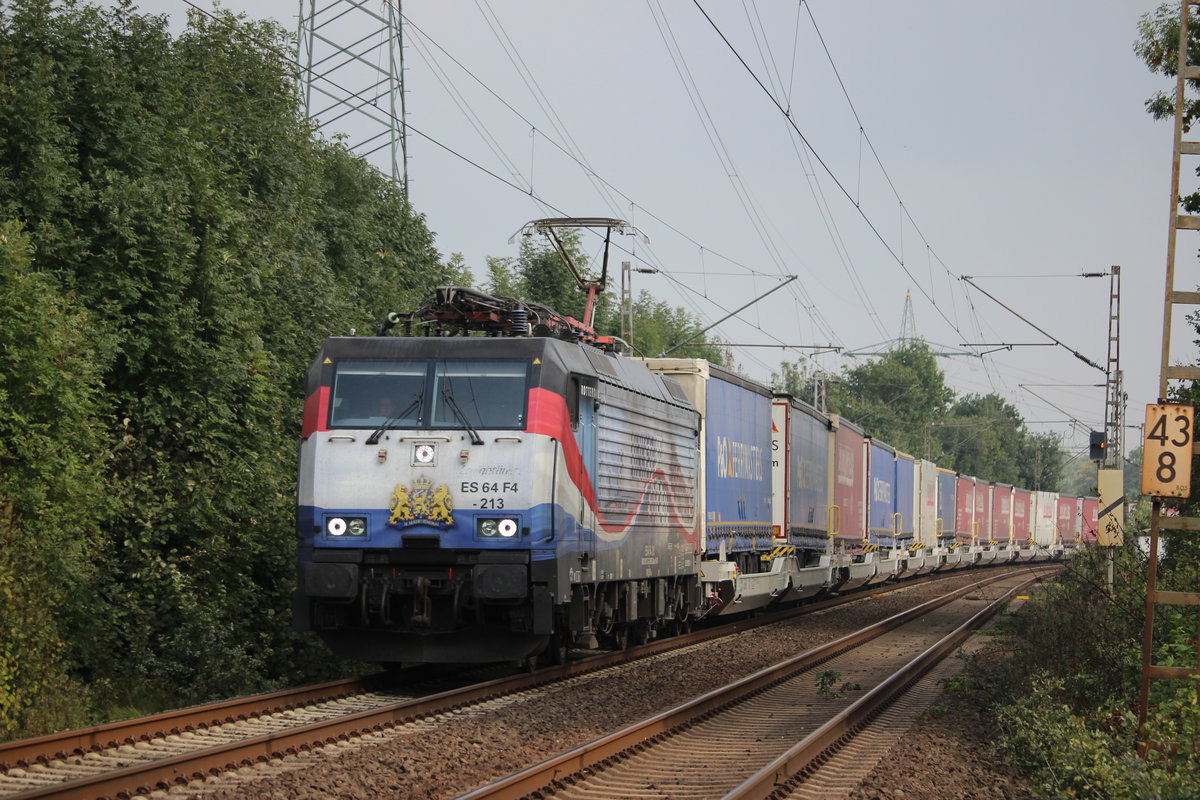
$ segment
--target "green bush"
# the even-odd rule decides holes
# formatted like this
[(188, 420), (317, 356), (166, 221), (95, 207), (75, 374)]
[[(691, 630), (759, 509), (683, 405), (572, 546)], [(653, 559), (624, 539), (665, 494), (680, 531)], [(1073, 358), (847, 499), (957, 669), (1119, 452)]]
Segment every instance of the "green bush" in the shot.
[(71, 676), (72, 657), (68, 641), (82, 611), (71, 599), (87, 594), (96, 575), (90, 556), (100, 536), (100, 524), (112, 508), (104, 480), (103, 413), (100, 379), (106, 364), (105, 337), (71, 294), (64, 295), (51, 276), (31, 272), (32, 247), (19, 222), (0, 222), (0, 455), (0, 737), (36, 732), (73, 723), (81, 717), (83, 690)]
[[(1061, 578), (1045, 585), (1018, 612), (1003, 619), (993, 643), (972, 659), (963, 687), (991, 705), (1001, 730), (995, 746), (1000, 754), (1026, 772), (1041, 796), (1056, 798), (1116, 798), (1170, 800), (1197, 797), (1200, 784), (1200, 719), (1194, 682), (1154, 681), (1147, 727), (1138, 734), (1135, 704), (1141, 675), (1141, 647), (1147, 563), (1132, 545), (1112, 551), (1114, 580), (1110, 591), (1107, 582), (1108, 552), (1095, 548), (1083, 551), (1066, 563)], [(1188, 626), (1186, 613), (1168, 610), (1157, 618), (1155, 663), (1170, 664), (1173, 654), (1180, 662), (1194, 664), (1194, 611)], [(1160, 585), (1165, 587), (1186, 579), (1195, 569), (1189, 559), (1166, 558), (1160, 566)]]
[(312, 640), (291, 633), (290, 596), (294, 582), (295, 452), (303, 406), (302, 375), (325, 335), (371, 330), (387, 311), (412, 309), (433, 287), (463, 267), (443, 264), (427, 228), (399, 187), (338, 145), (317, 139), (300, 109), (287, 35), (272, 24), (194, 13), (182, 34), (171, 36), (165, 18), (137, 14), (127, 1), (108, 9), (47, 0), (15, 0), (0, 6), (0, 220), (22, 220), (25, 233), (5, 226), (0, 307), (0, 499), (0, 736), (68, 724), (323, 678), (346, 668)]

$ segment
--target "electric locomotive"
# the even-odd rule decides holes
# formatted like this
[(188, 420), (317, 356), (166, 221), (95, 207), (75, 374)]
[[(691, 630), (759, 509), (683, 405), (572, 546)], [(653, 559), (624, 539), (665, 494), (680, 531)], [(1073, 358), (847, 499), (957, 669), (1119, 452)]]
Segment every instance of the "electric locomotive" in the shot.
[[(698, 502), (699, 416), (675, 381), (580, 339), (587, 332), (545, 308), (446, 286), (428, 306), (407, 318), (395, 315), (375, 336), (327, 338), (307, 374), (298, 492), (299, 581), (295, 600), (296, 629), (315, 632), (340, 656), (383, 663), (486, 662), (529, 659), (547, 648), (560, 661), (579, 634), (606, 639), (611, 646), (648, 638), (660, 627), (680, 625), (701, 603), (698, 572), (702, 543)], [(486, 332), (484, 336), (385, 336), (387, 326), (403, 321)]]

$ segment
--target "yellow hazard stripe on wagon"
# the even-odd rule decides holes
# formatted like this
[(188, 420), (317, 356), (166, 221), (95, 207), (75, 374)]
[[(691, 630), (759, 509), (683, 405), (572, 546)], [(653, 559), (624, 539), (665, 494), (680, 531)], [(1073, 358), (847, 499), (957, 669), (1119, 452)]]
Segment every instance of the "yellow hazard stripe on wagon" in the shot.
[(787, 545), (782, 545), (780, 546), (776, 546), (770, 553), (764, 554), (759, 558), (763, 561), (768, 561), (776, 558), (788, 556), (794, 554), (796, 549), (795, 546)]

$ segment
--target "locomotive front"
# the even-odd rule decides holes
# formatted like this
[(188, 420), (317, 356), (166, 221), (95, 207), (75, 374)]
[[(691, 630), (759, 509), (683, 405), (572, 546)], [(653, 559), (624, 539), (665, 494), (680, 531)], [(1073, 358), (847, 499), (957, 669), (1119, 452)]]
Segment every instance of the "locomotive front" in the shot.
[(481, 662), (524, 658), (544, 646), (553, 627), (552, 609), (558, 586), (554, 509), (555, 438), (529, 435), (530, 413), (544, 417), (553, 408), (565, 422), (564, 373), (546, 339), (353, 337), (328, 339), (309, 370), (299, 469), (297, 532), (300, 554), (295, 614), (297, 629), (316, 632), (339, 656), (376, 662)]

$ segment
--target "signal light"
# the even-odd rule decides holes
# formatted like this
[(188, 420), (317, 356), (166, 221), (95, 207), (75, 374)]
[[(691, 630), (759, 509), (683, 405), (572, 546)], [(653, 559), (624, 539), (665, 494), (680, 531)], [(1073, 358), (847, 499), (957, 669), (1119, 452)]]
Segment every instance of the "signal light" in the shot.
[(1106, 432), (1100, 431), (1091, 431), (1089, 439), (1089, 459), (1095, 461), (1104, 461), (1106, 457), (1106, 449), (1107, 443), (1106, 436)]

